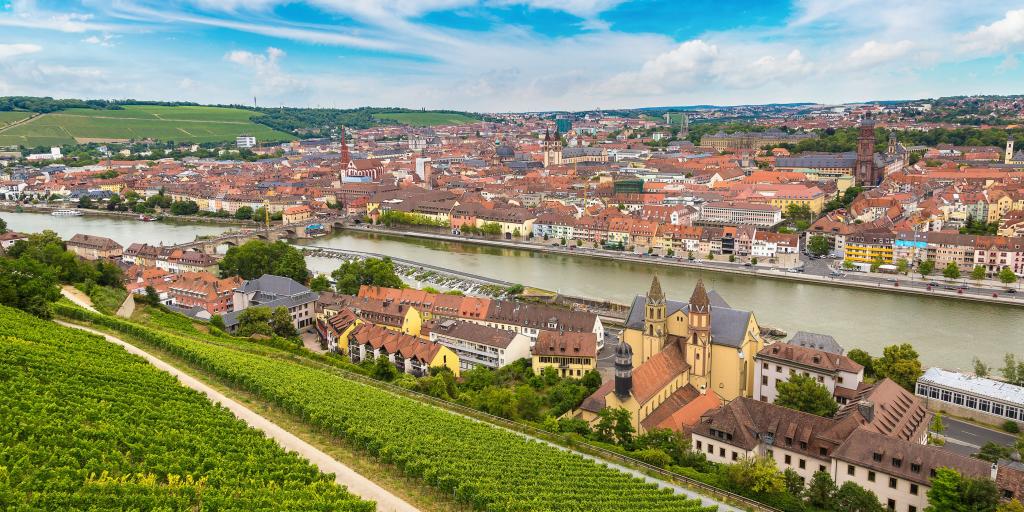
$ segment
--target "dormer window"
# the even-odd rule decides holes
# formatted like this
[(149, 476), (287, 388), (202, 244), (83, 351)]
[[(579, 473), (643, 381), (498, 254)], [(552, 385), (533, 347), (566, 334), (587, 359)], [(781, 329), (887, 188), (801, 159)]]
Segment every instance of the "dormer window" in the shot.
[(920, 473), (921, 469), (921, 465), (916, 463), (912, 463), (910, 467), (911, 471), (914, 473)]
[(892, 466), (896, 468), (900, 468), (902, 463), (901, 459), (895, 458), (893, 458), (892, 461)]
[(790, 437), (786, 437), (785, 440), (785, 442), (787, 446), (791, 446), (792, 444), (793, 439)]
[(873, 461), (876, 462), (881, 462), (882, 460), (882, 454), (877, 452), (873, 453)]

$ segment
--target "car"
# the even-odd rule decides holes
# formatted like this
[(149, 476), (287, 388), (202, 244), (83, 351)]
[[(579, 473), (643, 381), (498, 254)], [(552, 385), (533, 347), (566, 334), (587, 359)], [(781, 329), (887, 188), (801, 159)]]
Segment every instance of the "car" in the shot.
[(751, 267), (753, 266), (751, 262), (747, 262), (743, 264), (746, 267)]
[(1013, 288), (1008, 288), (1004, 291), (1007, 293), (1013, 294), (1017, 293), (1017, 290)]

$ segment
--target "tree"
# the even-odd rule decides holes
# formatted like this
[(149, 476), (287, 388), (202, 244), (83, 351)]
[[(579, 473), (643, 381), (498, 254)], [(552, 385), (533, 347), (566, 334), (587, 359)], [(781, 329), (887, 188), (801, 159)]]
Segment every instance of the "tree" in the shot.
[(92, 199), (87, 195), (80, 197), (77, 204), (77, 208), (82, 208), (89, 209), (94, 207)]
[(986, 275), (986, 271), (985, 267), (980, 265), (976, 265), (971, 272), (971, 279), (979, 282), (985, 279)]
[(835, 510), (835, 495), (838, 489), (828, 472), (823, 471), (819, 471), (814, 473), (810, 484), (805, 492), (806, 498), (809, 504), (817, 508), (824, 510)]
[(8, 232), (8, 227), (6, 222), (4, 219), (0, 218), (0, 234), (4, 234)]
[(830, 391), (812, 377), (794, 373), (787, 381), (779, 381), (776, 386), (777, 392), (776, 405), (824, 417), (832, 417), (838, 409), (838, 405)]
[(1010, 284), (1015, 283), (1018, 279), (1015, 273), (1009, 267), (1005, 267), (998, 273), (999, 280), (1004, 284)]
[(211, 315), (211, 317), (209, 322), (211, 326), (221, 330), (222, 332), (227, 330), (222, 316), (218, 314)]
[(274, 333), (279, 336), (287, 338), (295, 338), (299, 335), (294, 325), (290, 314), (287, 308), (280, 306), (271, 311), (270, 323)]
[(996, 508), (996, 512), (1024, 512), (1024, 506), (1021, 502), (1016, 499), (1006, 502), (1000, 503)]
[(360, 286), (365, 285), (395, 288), (401, 288), (405, 285), (395, 271), (393, 261), (387, 257), (382, 258), (368, 258), (360, 260), (353, 260), (345, 262), (331, 274), (336, 283), (336, 288), (339, 293), (354, 295), (358, 293)]
[(850, 359), (864, 367), (865, 376), (875, 376), (872, 364), (872, 358), (869, 353), (861, 349), (853, 349), (848, 352), (847, 355)]
[(853, 262), (848, 260), (844, 260), (842, 264), (842, 268), (845, 270), (852, 270), (856, 268), (854, 263)]
[(330, 284), (329, 280), (326, 275), (320, 274), (313, 278), (310, 282), (310, 290), (317, 292), (322, 292), (326, 291), (330, 289)]
[(851, 481), (846, 481), (838, 490), (835, 495), (835, 510), (841, 510), (845, 512), (884, 512), (885, 508), (881, 504), (875, 494), (870, 491)]
[(989, 375), (990, 371), (989, 367), (976, 356), (973, 359), (974, 374), (978, 377), (986, 377)]
[(931, 488), (927, 494), (929, 504), (925, 512), (994, 512), (999, 503), (998, 490), (994, 482), (987, 478), (965, 478), (956, 471), (949, 468), (941, 467), (936, 469), (936, 474), (931, 480)]
[(882, 357), (872, 360), (872, 366), (874, 373), (880, 378), (889, 378), (909, 391), (913, 392), (916, 381), (923, 373), (922, 366), (919, 360), (919, 355), (911, 344), (905, 343), (898, 345), (892, 345), (884, 348)]
[(20, 309), (41, 318), (49, 318), (51, 314), (50, 304), (61, 297), (57, 275), (51, 266), (25, 255), (15, 258), (0, 258), (0, 304)]
[(595, 427), (595, 431), (601, 440), (608, 442), (615, 442), (625, 447), (629, 447), (632, 443), (635, 430), (632, 425), (631, 414), (626, 409), (618, 408), (604, 407), (598, 414), (598, 421)]
[(950, 280), (954, 280), (960, 278), (961, 274), (959, 267), (956, 263), (951, 261), (946, 266), (943, 271), (943, 275), (946, 279)]
[(174, 201), (170, 206), (171, 213), (175, 215), (195, 215), (199, 210), (198, 204), (193, 201), (189, 200), (187, 201)]
[(799, 475), (796, 471), (791, 468), (787, 468), (783, 473), (783, 477), (785, 482), (786, 490), (788, 493), (794, 496), (799, 497), (803, 495), (805, 488), (805, 483), (804, 478)]
[(724, 470), (726, 478), (732, 488), (740, 490), (748, 490), (756, 493), (771, 494), (784, 492), (786, 489), (784, 476), (777, 468), (773, 459), (765, 457), (745, 457), (736, 463), (727, 465)]
[(813, 235), (808, 240), (807, 245), (807, 249), (812, 255), (819, 256), (823, 256), (829, 253), (831, 249), (831, 245), (828, 240), (824, 235)]
[(924, 278), (931, 274), (934, 270), (935, 266), (935, 262), (932, 260), (927, 260), (919, 263), (918, 266), (918, 273)]
[(1024, 385), (1024, 360), (1018, 361), (1012, 353), (1008, 353), (1004, 355), (1004, 365), (1000, 370), (1000, 372), (1003, 377), (1008, 383), (1019, 386)]
[(371, 377), (378, 380), (389, 382), (393, 380), (398, 376), (399, 372), (396, 366), (392, 364), (387, 355), (379, 355), (374, 362), (371, 373)]
[(932, 421), (929, 428), (930, 431), (941, 434), (945, 431), (944, 423), (942, 419), (942, 412), (937, 412), (933, 417)]
[(238, 335), (245, 337), (251, 336), (257, 334), (269, 337), (275, 334), (271, 325), (271, 309), (264, 307), (250, 307), (239, 313), (237, 331)]
[(306, 283), (309, 277), (304, 257), (299, 250), (281, 241), (271, 243), (259, 240), (253, 240), (242, 245), (229, 248), (220, 264), (222, 278), (237, 275), (246, 280), (255, 279), (267, 274), (290, 278), (301, 283)]
[(877, 272), (880, 267), (885, 263), (883, 259), (879, 256), (874, 259), (871, 264), (870, 267), (871, 272)]
[(239, 206), (234, 215), (234, 219), (245, 220), (249, 220), (253, 218), (253, 211), (252, 207), (248, 206)]
[(896, 261), (896, 264), (898, 273), (902, 274), (906, 274), (909, 270), (909, 262), (905, 258), (901, 258)]
[(145, 288), (145, 295), (147, 303), (152, 306), (156, 306), (160, 303), (160, 299), (159, 295), (153, 286), (147, 285)]

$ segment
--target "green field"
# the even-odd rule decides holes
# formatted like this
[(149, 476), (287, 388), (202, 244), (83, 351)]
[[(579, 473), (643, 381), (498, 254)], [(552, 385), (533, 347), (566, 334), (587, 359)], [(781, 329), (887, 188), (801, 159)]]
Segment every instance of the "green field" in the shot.
[(478, 120), (463, 114), (453, 113), (431, 112), (404, 112), (402, 113), (390, 113), (374, 114), (373, 117), (380, 119), (391, 119), (410, 126), (427, 126), (450, 125), (467, 124), (477, 122)]
[(33, 114), (30, 112), (4, 111), (0, 111), (0, 127), (2, 127), (28, 117)]
[[(166, 141), (202, 143), (231, 141), (240, 134), (254, 135), (259, 141), (280, 141), (294, 139), (290, 135), (253, 122), (249, 119), (255, 113), (240, 109), (199, 106), (186, 106), (174, 107), (164, 106), (130, 105), (121, 110), (70, 109), (40, 116), (31, 121), (0, 133), (0, 145), (21, 145), (29, 147), (91, 142), (114, 142), (147, 139)], [(0, 124), (5, 119), (0, 116)]]

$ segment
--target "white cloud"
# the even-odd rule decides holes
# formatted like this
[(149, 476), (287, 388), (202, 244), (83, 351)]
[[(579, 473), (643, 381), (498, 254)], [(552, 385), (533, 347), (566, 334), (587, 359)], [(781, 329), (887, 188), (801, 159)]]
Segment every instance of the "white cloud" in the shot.
[(252, 76), (252, 82), (251, 89), (254, 94), (278, 97), (285, 93), (295, 93), (305, 91), (307, 87), (304, 81), (290, 75), (281, 70), (279, 65), (280, 61), (286, 54), (283, 50), (269, 46), (264, 54), (260, 54), (239, 50), (228, 52), (223, 58), (248, 70)]
[(976, 53), (989, 54), (1009, 50), (1024, 42), (1024, 9), (1007, 11), (1003, 18), (990, 24), (981, 26), (961, 38), (962, 44), (960, 51), (964, 53)]
[(41, 46), (35, 44), (21, 43), (17, 43), (13, 44), (0, 44), (0, 59), (5, 59), (21, 55), (36, 53), (42, 50)]
[(116, 46), (114, 41), (118, 36), (111, 34), (104, 34), (101, 36), (93, 35), (82, 39), (82, 42), (101, 46), (106, 47), (111, 47)]
[(914, 43), (908, 40), (903, 40), (891, 43), (887, 42), (879, 42), (874, 40), (870, 40), (854, 50), (848, 55), (847, 60), (844, 64), (856, 67), (866, 67), (889, 62), (907, 55), (914, 47)]

